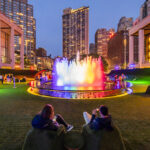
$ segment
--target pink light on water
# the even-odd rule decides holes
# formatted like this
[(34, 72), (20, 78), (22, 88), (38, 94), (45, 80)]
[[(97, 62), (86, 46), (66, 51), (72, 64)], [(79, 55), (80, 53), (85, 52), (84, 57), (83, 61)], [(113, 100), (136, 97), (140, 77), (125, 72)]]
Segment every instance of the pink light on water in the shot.
[(85, 87), (100, 86), (100, 87), (104, 85), (105, 78), (101, 57), (97, 58), (87, 57), (83, 60), (80, 61), (78, 56), (77, 59), (70, 62), (65, 58), (62, 59), (62, 60), (59, 58), (55, 60), (53, 71), (53, 82), (54, 82), (56, 86), (68, 86)]

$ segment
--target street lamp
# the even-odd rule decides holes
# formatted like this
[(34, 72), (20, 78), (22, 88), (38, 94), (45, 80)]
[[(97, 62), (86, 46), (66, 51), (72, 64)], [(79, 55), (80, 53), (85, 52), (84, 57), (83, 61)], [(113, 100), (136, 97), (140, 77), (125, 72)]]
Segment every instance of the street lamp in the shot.
[(127, 34), (128, 36), (127, 30), (124, 30), (124, 69), (126, 69), (127, 63), (126, 59), (127, 49)]

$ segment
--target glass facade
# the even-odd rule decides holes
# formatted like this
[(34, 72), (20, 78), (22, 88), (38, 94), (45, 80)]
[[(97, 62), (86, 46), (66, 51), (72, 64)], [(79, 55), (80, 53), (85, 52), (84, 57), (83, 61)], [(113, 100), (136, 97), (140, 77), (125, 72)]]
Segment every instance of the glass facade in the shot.
[(150, 62), (150, 34), (149, 34), (145, 36), (145, 60), (146, 62)]
[(108, 47), (108, 42), (113, 35), (114, 35), (115, 31), (114, 29), (106, 30), (108, 29), (102, 28), (100, 29), (98, 29), (95, 34), (95, 46), (97, 54), (106, 58), (107, 57)]
[(64, 13), (62, 17), (63, 21), (63, 56), (68, 58), (69, 59), (75, 56), (79, 50), (80, 55), (88, 54), (89, 44), (88, 35), (89, 37), (89, 7), (82, 7), (78, 9), (74, 9), (68, 8), (64, 10)]
[[(33, 64), (35, 63), (35, 59), (36, 39), (36, 33), (35, 35), (36, 29), (36, 25), (35, 20), (33, 17), (33, 6), (29, 4), (27, 0), (0, 0), (0, 9), (1, 13), (5, 14), (5, 15), (11, 19), (11, 21), (12, 21), (18, 25), (23, 29), (24, 33), (24, 40), (25, 50), (24, 50), (26, 58), (29, 59), (30, 63)], [(15, 53), (16, 57), (19, 57), (18, 52), (19, 54), (20, 48), (20, 41), (18, 36), (15, 36)]]
[(1, 39), (0, 44), (0, 49), (3, 51), (1, 52), (2, 58), (2, 63), (5, 63), (10, 64), (11, 63), (10, 60), (11, 60), (10, 57), (10, 49), (9, 45), (10, 39), (10, 35), (8, 33), (1, 31), (0, 35)]

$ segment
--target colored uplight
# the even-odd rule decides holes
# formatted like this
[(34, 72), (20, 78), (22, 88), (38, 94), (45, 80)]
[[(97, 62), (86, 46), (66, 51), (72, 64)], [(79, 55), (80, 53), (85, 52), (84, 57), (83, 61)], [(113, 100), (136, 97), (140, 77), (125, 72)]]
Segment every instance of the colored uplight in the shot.
[(129, 69), (133, 69), (137, 66), (134, 64), (130, 64), (129, 67)]
[[(55, 61), (53, 68), (53, 85), (56, 86), (64, 86), (66, 90), (67, 89), (74, 90), (78, 89), (78, 87), (80, 87), (79, 89), (85, 89), (82, 87), (90, 87), (91, 90), (93, 86), (97, 87), (103, 87), (104, 85), (105, 77), (102, 64), (101, 57), (97, 58), (99, 59), (94, 59), (91, 57), (87, 57), (83, 60), (80, 61), (79, 58), (79, 54), (76, 59), (70, 62), (65, 58), (61, 59), (62, 58), (57, 58)], [(74, 88), (75, 87), (77, 88)]]
[(121, 69), (120, 68), (119, 64), (118, 66), (117, 64), (114, 69), (117, 70)]

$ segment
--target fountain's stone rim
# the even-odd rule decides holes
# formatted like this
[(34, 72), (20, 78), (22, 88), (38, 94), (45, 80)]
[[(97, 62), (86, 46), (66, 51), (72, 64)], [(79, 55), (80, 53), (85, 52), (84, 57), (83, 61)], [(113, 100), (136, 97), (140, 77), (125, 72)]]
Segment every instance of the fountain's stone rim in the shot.
[(125, 90), (127, 89), (125, 88), (115, 89), (111, 89), (107, 90), (109, 89), (103, 90), (60, 90), (52, 89), (42, 88), (38, 88), (38, 89), (51, 91), (55, 91), (58, 92), (56, 91), (61, 92), (105, 92), (109, 91), (107, 92), (112, 91)]

